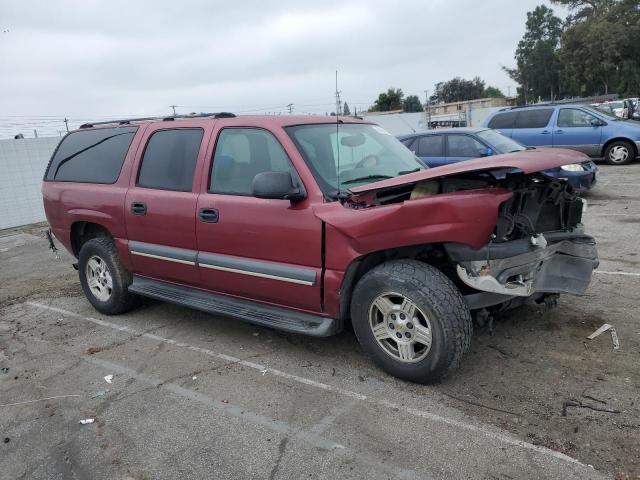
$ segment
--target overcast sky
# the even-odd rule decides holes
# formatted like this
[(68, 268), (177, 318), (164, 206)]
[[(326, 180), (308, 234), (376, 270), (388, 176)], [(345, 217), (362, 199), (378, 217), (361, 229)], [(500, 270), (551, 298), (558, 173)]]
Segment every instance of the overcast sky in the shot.
[(398, 0), (252, 1), (95, 1), (3, 1), (0, 5), (0, 57), (3, 63), (0, 78), (0, 134), (3, 138), (21, 121), (39, 123), (54, 129), (63, 127), (58, 118), (68, 116), (74, 125), (87, 118), (98, 119), (114, 115), (153, 115), (171, 112), (169, 105), (176, 104), (179, 114), (193, 111), (278, 112), (291, 102), (296, 113), (323, 113), (334, 110), (335, 70), (339, 70), (339, 88), (352, 110), (368, 108), (380, 92), (392, 86), (424, 99), (424, 90), (433, 90), (434, 83), (458, 76), (470, 78), (476, 75), (507, 93), (515, 93), (515, 84), (501, 71), (501, 65), (512, 65), (515, 46), (523, 34), (526, 13), (545, 0)]

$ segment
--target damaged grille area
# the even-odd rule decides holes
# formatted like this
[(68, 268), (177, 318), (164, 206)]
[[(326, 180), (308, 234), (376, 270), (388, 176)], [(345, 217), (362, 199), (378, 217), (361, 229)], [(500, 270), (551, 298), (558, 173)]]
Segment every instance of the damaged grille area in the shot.
[(496, 226), (496, 242), (508, 241), (534, 235), (538, 233), (561, 231), (569, 231), (579, 226), (581, 222), (583, 207), (583, 202), (571, 189), (566, 183), (539, 176), (527, 176), (520, 185), (511, 187), (513, 193), (513, 197), (501, 205)]

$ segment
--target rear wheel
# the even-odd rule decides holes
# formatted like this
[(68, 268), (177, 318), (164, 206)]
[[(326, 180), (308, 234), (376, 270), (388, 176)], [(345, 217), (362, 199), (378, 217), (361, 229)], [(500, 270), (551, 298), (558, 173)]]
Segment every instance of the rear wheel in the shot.
[(470, 313), (460, 293), (450, 280), (436, 268), (415, 260), (397, 260), (385, 263), (371, 270), (360, 280), (354, 291), (351, 309), (353, 326), (357, 337), (362, 346), (380, 368), (397, 377), (419, 383), (429, 383), (439, 380), (459, 364), (463, 354), (468, 349), (472, 332), (472, 323)]
[(127, 290), (132, 280), (131, 274), (124, 268), (118, 256), (116, 248), (111, 239), (107, 237), (98, 237), (88, 241), (81, 247), (79, 255), (78, 268), (81, 285), (86, 297), (95, 308), (102, 313), (110, 315), (122, 313), (132, 308), (136, 304), (137, 298)]
[(616, 165), (623, 165), (631, 163), (634, 159), (636, 154), (635, 149), (631, 143), (622, 140), (620, 141), (615, 141), (608, 145), (605, 152), (605, 159), (609, 164)]

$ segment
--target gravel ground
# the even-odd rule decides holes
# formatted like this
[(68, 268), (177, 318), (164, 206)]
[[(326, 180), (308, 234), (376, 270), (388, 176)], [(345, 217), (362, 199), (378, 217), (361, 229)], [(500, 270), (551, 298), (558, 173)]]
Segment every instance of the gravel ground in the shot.
[[(585, 196), (590, 205), (585, 216), (586, 229), (598, 239), (601, 264), (585, 297), (562, 297), (556, 310), (524, 307), (497, 318), (491, 335), (487, 327), (476, 329), (471, 349), (458, 371), (440, 385), (422, 386), (403, 382), (379, 372), (363, 354), (350, 331), (325, 340), (285, 334), (167, 304), (151, 301), (124, 316), (100, 316), (83, 297), (68, 253), (57, 262), (47, 250), (40, 225), (0, 233), (0, 478), (100, 478), (145, 479), (168, 478), (449, 478), (507, 479), (514, 478), (640, 478), (640, 334), (636, 290), (640, 281), (640, 249), (637, 238), (640, 215), (640, 165), (620, 167), (601, 166), (599, 185)], [(615, 325), (622, 346), (616, 352), (609, 332), (589, 341), (585, 337), (604, 323)], [(563, 416), (563, 403), (568, 400), (618, 413), (568, 406)], [(83, 418), (96, 419), (91, 425), (79, 425)], [(111, 384), (103, 379), (108, 373), (114, 376)]]

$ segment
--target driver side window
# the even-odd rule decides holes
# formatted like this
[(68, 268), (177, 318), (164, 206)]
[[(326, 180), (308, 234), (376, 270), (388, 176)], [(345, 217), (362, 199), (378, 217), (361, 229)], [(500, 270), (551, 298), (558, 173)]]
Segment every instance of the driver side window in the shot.
[(265, 130), (257, 128), (225, 128), (219, 133), (215, 149), (210, 179), (209, 192), (213, 193), (252, 196), (252, 181), (257, 174), (270, 171), (283, 172), (290, 172), (295, 181), (298, 177), (284, 149), (271, 133)]
[(466, 135), (450, 135), (447, 137), (448, 147), (448, 157), (480, 157), (480, 153), (485, 147), (483, 144), (471, 137)]
[(568, 128), (577, 127), (592, 127), (592, 121), (597, 118), (580, 109), (564, 108), (560, 110), (558, 117), (558, 127)]

